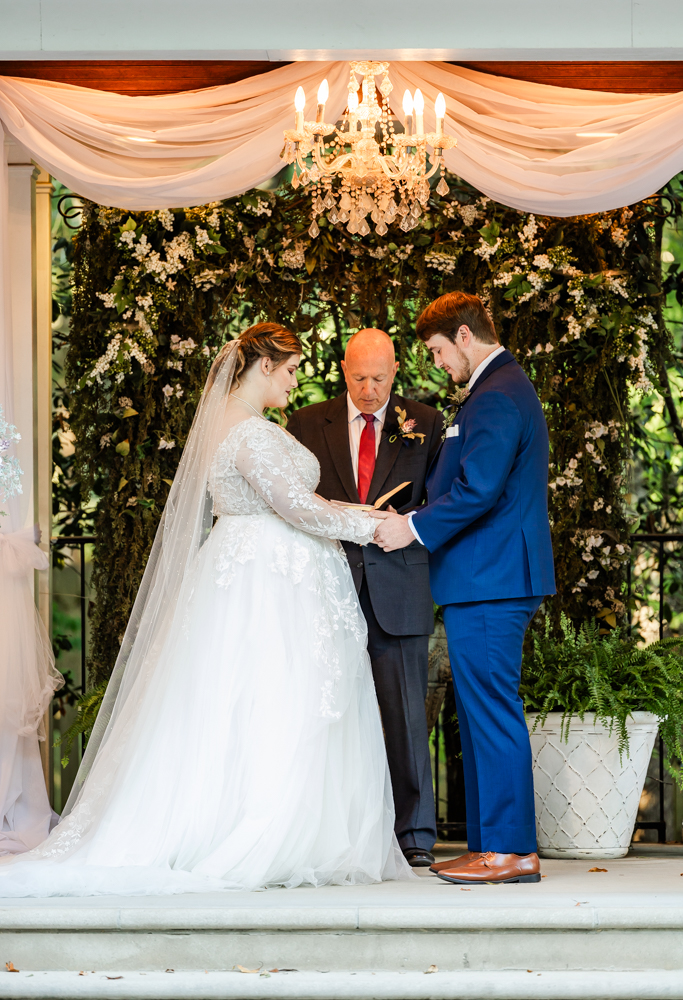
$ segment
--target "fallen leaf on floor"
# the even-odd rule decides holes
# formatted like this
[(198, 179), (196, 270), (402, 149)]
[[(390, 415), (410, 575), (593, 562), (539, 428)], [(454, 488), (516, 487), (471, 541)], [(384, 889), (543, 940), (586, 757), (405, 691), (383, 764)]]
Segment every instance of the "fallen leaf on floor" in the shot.
[(7, 972), (19, 972), (21, 971), (14, 967), (12, 962), (10, 961), (11, 962), (6, 962), (6, 968)]
[(587, 871), (592, 872), (608, 872), (608, 869), (596, 867), (591, 868)]
[(299, 970), (291, 968), (284, 968), (279, 970), (275, 970), (273, 971), (286, 972), (298, 972)]
[(270, 970), (267, 970), (271, 973), (278, 973), (280, 970), (276, 968), (274, 968)]
[(248, 974), (256, 974), (260, 972), (260, 969), (249, 969), (243, 966), (238, 964), (237, 968), (241, 973)]
[(271, 976), (272, 975), (268, 972), (265, 971), (260, 973), (260, 977), (263, 978), (270, 978)]
[(527, 973), (532, 973), (533, 971), (534, 970), (527, 969), (527, 971), (526, 969)]
[(541, 875), (542, 880), (543, 878), (547, 878), (547, 876), (545, 875)]
[(428, 974), (437, 973), (439, 968), (435, 965), (430, 965), (424, 974)]
[(86, 972), (84, 971), (79, 971), (78, 975), (81, 976), (85, 976), (86, 974)]
[(469, 888), (460, 887), (460, 891), (471, 891), (471, 889)]
[(125, 978), (121, 975), (117, 976), (107, 976), (105, 977), (109, 980), (119, 980)]
[(167, 973), (173, 973), (174, 971), (174, 969), (171, 969), (169, 968), (164, 971)]

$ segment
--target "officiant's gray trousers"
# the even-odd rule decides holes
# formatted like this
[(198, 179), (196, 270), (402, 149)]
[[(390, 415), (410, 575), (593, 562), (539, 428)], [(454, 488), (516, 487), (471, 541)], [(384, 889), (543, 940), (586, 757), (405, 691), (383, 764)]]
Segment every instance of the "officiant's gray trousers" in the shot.
[(432, 777), (425, 707), (428, 678), (428, 635), (393, 636), (383, 630), (375, 618), (365, 578), (358, 597), (368, 626), (368, 647), (385, 736), (387, 754), (392, 783), (396, 816), (395, 831), (401, 849), (418, 847), (431, 851), (436, 839), (436, 829)]

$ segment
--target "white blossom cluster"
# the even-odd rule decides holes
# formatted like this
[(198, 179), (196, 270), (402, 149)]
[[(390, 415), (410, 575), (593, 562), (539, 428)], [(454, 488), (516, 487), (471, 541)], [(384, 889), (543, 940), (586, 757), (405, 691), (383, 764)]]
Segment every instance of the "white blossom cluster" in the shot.
[[(550, 489), (556, 490), (558, 486), (571, 488), (579, 486), (583, 484), (583, 478), (578, 476), (578, 460), (582, 457), (583, 453), (579, 452), (576, 457), (570, 459), (564, 471), (548, 484)], [(553, 464), (550, 468), (554, 468)]]
[(282, 262), (284, 266), (294, 269), (297, 268), (303, 268), (305, 265), (305, 255), (304, 244), (301, 242), (297, 242), (294, 248), (282, 250)]
[(245, 206), (246, 210), (257, 216), (267, 215), (268, 216), (272, 216), (272, 208), (269, 202), (258, 197), (256, 205), (248, 204)]
[(174, 225), (174, 217), (172, 212), (168, 209), (158, 210), (156, 214), (163, 227), (167, 231), (172, 232)]
[(170, 348), (173, 352), (177, 352), (182, 357), (183, 357), (194, 352), (198, 345), (196, 343), (191, 337), (183, 340), (177, 335), (173, 334), (170, 339)]
[(171, 450), (176, 447), (176, 443), (174, 440), (168, 441), (162, 437), (159, 442), (158, 446), (158, 450)]
[(487, 261), (496, 253), (500, 246), (502, 241), (500, 237), (492, 244), (485, 240), (484, 237), (480, 237), (479, 246), (474, 249), (474, 254)]
[(443, 250), (439, 245), (425, 254), (425, 264), (429, 267), (445, 274), (452, 274), (455, 270), (461, 251), (457, 249), (454, 251)]
[(14, 442), (21, 440), (21, 436), (14, 425), (8, 423), (4, 417), (2, 407), (0, 404), (0, 502), (23, 493), (20, 478), (23, 473), (17, 457), (4, 455), (12, 446)]
[(136, 359), (146, 373), (154, 372), (154, 365), (147, 356), (141, 346), (135, 341), (131, 335), (125, 336), (122, 330), (118, 330), (111, 339), (104, 354), (96, 362), (92, 370), (85, 380), (85, 384), (92, 385), (94, 381), (101, 385), (105, 376), (109, 374), (113, 375), (116, 382), (120, 383), (127, 372), (131, 371), (131, 360)]

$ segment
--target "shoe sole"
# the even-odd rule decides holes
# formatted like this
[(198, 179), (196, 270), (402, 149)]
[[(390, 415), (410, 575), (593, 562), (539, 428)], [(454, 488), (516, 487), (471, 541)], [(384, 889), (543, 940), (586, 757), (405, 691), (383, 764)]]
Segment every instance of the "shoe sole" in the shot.
[(431, 867), (432, 862), (425, 860), (424, 861), (420, 860), (416, 860), (410, 859), (412, 860), (408, 860), (408, 864), (412, 867)]
[(541, 881), (541, 873), (528, 874), (506, 879), (474, 880), (453, 878), (437, 871), (436, 876), (452, 884), (470, 885), (484, 885), (501, 884), (524, 883), (536, 883)]

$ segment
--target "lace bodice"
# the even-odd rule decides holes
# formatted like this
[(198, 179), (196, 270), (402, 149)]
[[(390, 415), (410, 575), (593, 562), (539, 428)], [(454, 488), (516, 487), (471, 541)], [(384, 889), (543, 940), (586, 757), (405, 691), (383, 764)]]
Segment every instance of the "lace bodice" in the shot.
[(213, 510), (216, 515), (254, 515), (273, 512), (295, 527), (309, 534), (367, 544), (373, 539), (376, 522), (365, 513), (337, 508), (314, 494), (321, 474), (319, 464), (314, 454), (277, 424), (254, 415), (234, 426), (217, 449), (210, 469), (209, 486), (213, 499)]

